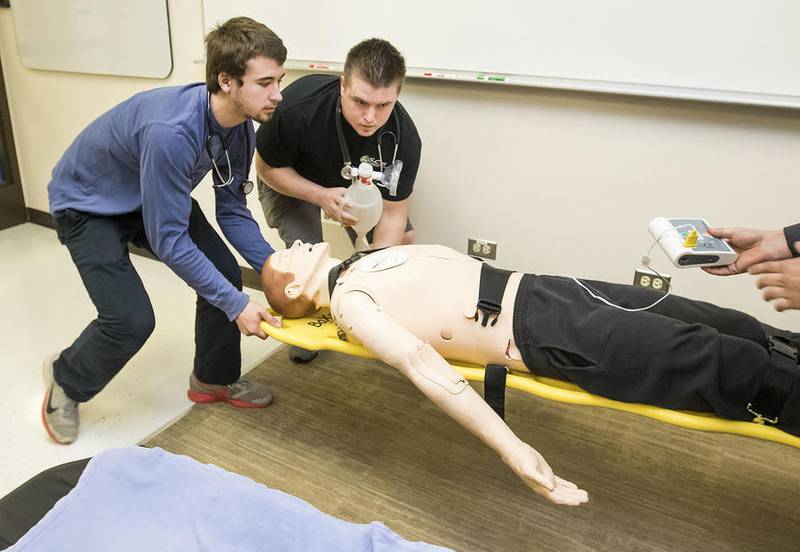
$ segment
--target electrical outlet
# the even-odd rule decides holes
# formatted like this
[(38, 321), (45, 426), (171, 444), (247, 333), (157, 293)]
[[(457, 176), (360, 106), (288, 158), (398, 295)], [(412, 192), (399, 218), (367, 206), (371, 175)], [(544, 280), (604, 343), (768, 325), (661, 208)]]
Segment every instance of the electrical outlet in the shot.
[(671, 282), (671, 276), (666, 274), (659, 274), (651, 270), (643, 268), (639, 268), (635, 272), (633, 284), (636, 286), (650, 289), (664, 293), (668, 292)]
[(496, 259), (497, 249), (497, 243), (493, 241), (473, 238), (468, 238), (467, 254), (487, 259)]

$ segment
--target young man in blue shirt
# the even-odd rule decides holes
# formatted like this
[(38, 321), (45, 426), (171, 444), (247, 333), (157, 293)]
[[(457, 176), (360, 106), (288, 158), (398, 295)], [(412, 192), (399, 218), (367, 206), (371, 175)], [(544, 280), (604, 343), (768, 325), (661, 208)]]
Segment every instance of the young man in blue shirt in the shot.
[(137, 94), (99, 117), (78, 136), (55, 167), (49, 187), (50, 210), (56, 222), (58, 238), (68, 249), (99, 315), (68, 348), (44, 362), (47, 387), (41, 418), (50, 437), (65, 445), (77, 439), (79, 426), (78, 403), (87, 401), (104, 388), (146, 341), (156, 325), (150, 300), (128, 255), (128, 242), (148, 248), (197, 292), (194, 368), (190, 378), (189, 398), (196, 402), (224, 401), (242, 407), (266, 407), (272, 400), (270, 392), (262, 386), (239, 378), (241, 365), (240, 334), (266, 337), (259, 322), (278, 323), (267, 310), (243, 293), (239, 264), (189, 194), (210, 171), (216, 197), (216, 218), (226, 238), (257, 272), (274, 249), (266, 242), (246, 205), (245, 195), (253, 186), (247, 179), (255, 145), (253, 121), (267, 122), (282, 98), (280, 88), (286, 51), (281, 39), (264, 25), (242, 16), (220, 25), (206, 37), (207, 56), (206, 83), (156, 89)]

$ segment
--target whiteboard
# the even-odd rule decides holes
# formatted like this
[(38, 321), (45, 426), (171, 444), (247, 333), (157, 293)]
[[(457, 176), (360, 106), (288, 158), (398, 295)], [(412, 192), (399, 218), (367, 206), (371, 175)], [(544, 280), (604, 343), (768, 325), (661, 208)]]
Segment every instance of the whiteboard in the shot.
[(19, 53), (22, 63), (28, 68), (74, 72), (156, 78), (165, 78), (172, 72), (172, 61), (167, 0), (13, 0), (11, 7)]
[(800, 6), (799, 0), (495, 0), (491, 2), (466, 2), (457, 0), (340, 0), (333, 4), (317, 0), (203, 0), (206, 31), (232, 16), (247, 15), (264, 23), (282, 37), (289, 51), (289, 68), (340, 70), (348, 48), (364, 38), (377, 35), (392, 42), (405, 55), (410, 77), (469, 81), (505, 85), (520, 85), (779, 106), (800, 107)]

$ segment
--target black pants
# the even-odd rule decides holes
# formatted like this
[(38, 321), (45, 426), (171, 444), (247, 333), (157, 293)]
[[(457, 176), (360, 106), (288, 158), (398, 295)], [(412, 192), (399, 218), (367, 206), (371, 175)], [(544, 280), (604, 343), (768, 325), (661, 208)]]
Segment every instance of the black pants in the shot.
[[(533, 373), (572, 382), (588, 392), (616, 400), (649, 404), (667, 408), (716, 413), (721, 417), (737, 420), (753, 420), (746, 408), (758, 391), (763, 375), (770, 365), (765, 326), (748, 314), (672, 295), (647, 311), (628, 312), (609, 306), (594, 298), (570, 278), (526, 275), (521, 282), (515, 305), (514, 334), (526, 365)], [(581, 280), (597, 294), (618, 305), (630, 308), (648, 306), (663, 295), (657, 292), (633, 286)], [(800, 434), (800, 372), (799, 368), (788, 400), (780, 416), (779, 426), (794, 434)]]
[[(148, 248), (141, 213), (137, 212), (118, 216), (104, 216), (68, 210), (56, 219), (58, 238), (68, 249), (99, 316), (88, 325), (70, 347), (64, 350), (54, 364), (54, 377), (72, 400), (85, 402), (102, 390), (142, 346), (154, 330), (155, 318), (151, 303), (140, 278), (130, 260), (127, 246), (129, 242)], [(241, 366), (240, 333), (235, 323), (228, 320), (227, 315), (198, 295), (196, 306), (194, 372), (201, 381), (213, 384), (230, 384), (239, 378)], [(241, 271), (235, 258), (204, 216), (197, 202), (193, 200), (189, 224), (189, 235), (198, 247), (225, 277), (238, 289), (242, 289)]]

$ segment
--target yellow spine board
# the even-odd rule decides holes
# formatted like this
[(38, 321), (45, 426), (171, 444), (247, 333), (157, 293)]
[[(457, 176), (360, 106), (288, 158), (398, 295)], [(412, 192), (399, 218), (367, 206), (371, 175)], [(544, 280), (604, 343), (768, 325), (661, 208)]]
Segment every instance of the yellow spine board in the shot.
[[(658, 420), (662, 422), (690, 429), (735, 434), (776, 442), (800, 448), (800, 438), (787, 433), (775, 427), (761, 424), (723, 419), (712, 414), (670, 410), (654, 406), (617, 401), (588, 393), (570, 383), (527, 374), (512, 373), (507, 376), (506, 386), (543, 398), (571, 404), (602, 407), (629, 412)], [(327, 309), (322, 309), (308, 317), (299, 319), (283, 319), (281, 328), (276, 328), (265, 323), (261, 324), (262, 329), (270, 336), (282, 342), (312, 350), (329, 350), (363, 358), (376, 359), (375, 355), (360, 344), (346, 339)], [(483, 382), (484, 374), (483, 367), (466, 365), (450, 362), (469, 381)]]

